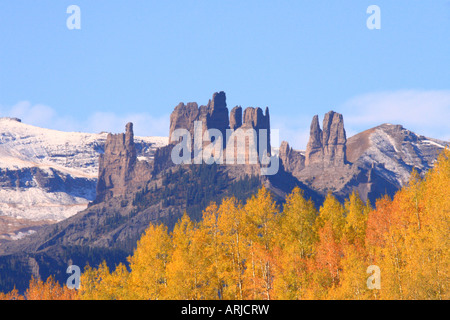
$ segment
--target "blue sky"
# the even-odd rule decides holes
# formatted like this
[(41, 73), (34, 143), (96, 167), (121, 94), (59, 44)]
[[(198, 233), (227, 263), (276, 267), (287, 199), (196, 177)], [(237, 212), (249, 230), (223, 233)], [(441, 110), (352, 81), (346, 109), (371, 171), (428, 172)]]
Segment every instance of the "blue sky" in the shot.
[[(306, 147), (311, 118), (317, 113), (321, 120), (327, 111), (332, 110), (343, 113), (348, 136), (385, 122), (398, 123), (420, 134), (450, 141), (450, 0), (423, 1), (419, 0), (267, 1), (232, 0), (176, 1), (131, 0), (63, 1), (1, 0), (0, 5), (0, 116), (19, 116), (27, 123), (68, 131), (123, 131), (126, 121), (134, 121), (137, 135), (168, 135), (170, 111), (180, 102), (197, 102), (205, 105), (215, 91), (226, 91), (229, 110), (236, 105), (260, 107), (270, 106), (272, 128), (279, 129), (281, 139), (287, 140), (296, 148)], [(73, 3), (81, 8), (81, 30), (68, 30), (66, 8)], [(381, 30), (369, 30), (366, 25), (368, 5), (377, 4), (381, 10)]]

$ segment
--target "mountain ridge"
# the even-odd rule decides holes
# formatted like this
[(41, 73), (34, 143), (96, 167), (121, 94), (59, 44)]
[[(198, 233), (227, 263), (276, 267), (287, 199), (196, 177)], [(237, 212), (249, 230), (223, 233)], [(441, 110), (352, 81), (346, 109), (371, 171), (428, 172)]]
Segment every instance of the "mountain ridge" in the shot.
[[(108, 133), (95, 134), (76, 132), (66, 132), (37, 127), (22, 123), (18, 118), (0, 118), (0, 216), (6, 216), (12, 218), (11, 226), (3, 229), (0, 239), (5, 239), (17, 237), (18, 233), (32, 231), (41, 225), (63, 220), (86, 208), (89, 202), (95, 199), (98, 174), (98, 159), (103, 150)], [(167, 144), (167, 137), (136, 137), (137, 153), (139, 158), (151, 159), (156, 149)], [(29, 221), (28, 225), (24, 221)]]
[[(155, 148), (150, 162), (138, 157), (138, 147), (131, 123), (127, 124), (124, 133), (107, 135), (103, 153), (99, 155), (99, 174), (94, 201), (84, 210), (58, 223), (44, 226), (37, 232), (19, 240), (0, 243), (0, 263), (6, 266), (0, 273), (0, 280), (7, 276), (15, 279), (0, 284), (7, 289), (12, 283), (25, 286), (28, 282), (22, 279), (32, 275), (45, 278), (49, 275), (57, 275), (57, 279), (64, 280), (67, 264), (72, 263), (83, 266), (87, 263), (96, 264), (105, 259), (109, 263), (124, 262), (127, 255), (131, 253), (138, 239), (149, 223), (164, 223), (171, 229), (185, 211), (195, 220), (201, 219), (201, 211), (212, 201), (218, 201), (228, 196), (239, 196), (243, 202), (263, 185), (271, 191), (278, 204), (282, 205), (286, 195), (296, 186), (302, 189), (306, 198), (314, 200), (316, 206), (320, 206), (326, 194), (331, 191), (341, 201), (356, 189), (364, 199), (372, 201), (385, 194), (392, 195), (402, 184), (405, 177), (402, 170), (409, 173), (416, 164), (422, 174), (431, 167), (438, 152), (449, 143), (417, 135), (400, 126), (381, 125), (346, 139), (343, 115), (331, 111), (324, 117), (323, 128), (319, 127), (318, 116), (313, 116), (310, 141), (305, 153), (292, 149), (287, 142), (282, 142), (279, 151), (279, 170), (275, 175), (261, 176), (261, 163), (251, 164), (175, 165), (171, 160), (171, 154), (176, 142)], [(271, 129), (268, 120), (268, 107), (264, 115), (261, 108), (246, 108), (242, 122), (242, 107), (234, 107), (229, 115), (224, 93), (215, 93), (207, 106), (198, 107), (197, 103), (179, 104), (171, 115), (170, 133), (179, 128), (192, 130), (191, 121), (205, 120), (203, 130), (218, 126), (223, 130), (242, 127), (245, 122), (252, 129), (258, 128)], [(392, 166), (402, 166), (399, 172), (390, 170)], [(204, 141), (205, 146), (214, 142)]]

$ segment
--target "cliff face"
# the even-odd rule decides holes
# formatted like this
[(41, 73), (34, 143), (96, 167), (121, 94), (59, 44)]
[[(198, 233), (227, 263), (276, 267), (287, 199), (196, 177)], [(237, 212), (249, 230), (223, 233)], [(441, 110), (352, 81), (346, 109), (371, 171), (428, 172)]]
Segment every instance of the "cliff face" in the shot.
[[(58, 281), (65, 281), (67, 277), (63, 270), (67, 269), (68, 258), (77, 257), (75, 264), (84, 265), (87, 260), (94, 266), (109, 258), (110, 266), (126, 260), (133, 250), (133, 246), (150, 223), (163, 223), (173, 227), (189, 206), (201, 212), (199, 197), (215, 188), (215, 196), (221, 197), (230, 196), (229, 191), (234, 189), (249, 196), (261, 184), (267, 186), (281, 201), (296, 185), (303, 189), (306, 198), (311, 198), (319, 205), (328, 191), (333, 192), (341, 201), (356, 189), (364, 200), (373, 200), (386, 193), (392, 195), (407, 177), (414, 166), (424, 172), (432, 166), (438, 152), (449, 143), (416, 135), (400, 126), (382, 125), (346, 139), (342, 115), (330, 111), (325, 117), (321, 129), (318, 116), (314, 116), (311, 126), (311, 134), (306, 152), (296, 151), (286, 142), (281, 143), (278, 155), (282, 165), (277, 174), (259, 178), (257, 185), (250, 180), (238, 181), (244, 174), (257, 175), (260, 165), (175, 166), (171, 160), (171, 152), (175, 146), (176, 141), (157, 149), (151, 162), (140, 161), (145, 144), (134, 141), (133, 126), (128, 123), (125, 133), (107, 136), (99, 161), (99, 170), (96, 200), (87, 209), (56, 224), (43, 227), (37, 232), (20, 240), (0, 242), (0, 264), (8, 273), (8, 279), (14, 279), (11, 284), (22, 282), (21, 288), (28, 286), (28, 276), (32, 274), (45, 279), (49, 274), (59, 274)], [(171, 115), (170, 134), (179, 128), (186, 128), (193, 134), (195, 120), (202, 120), (202, 129), (213, 128), (220, 130), (245, 128), (270, 129), (268, 108), (264, 114), (260, 108), (233, 108), (229, 116), (224, 93), (216, 93), (206, 106), (199, 106), (195, 103), (179, 104)], [(25, 188), (35, 183), (42, 189), (56, 190), (65, 176), (55, 171), (43, 171), (41, 167), (28, 170), (1, 170), (0, 189)], [(11, 135), (1, 135), (0, 139), (10, 139)], [(83, 139), (75, 146), (86, 146)], [(29, 129), (23, 134), (29, 136)]]
[(224, 92), (220, 92), (218, 93), (214, 93), (212, 99), (211, 98), (206, 106), (202, 105), (199, 108), (197, 102), (192, 102), (185, 104), (181, 103), (175, 108), (170, 117), (169, 142), (176, 143), (176, 141), (172, 141), (173, 132), (177, 129), (187, 129), (193, 138), (194, 134), (194, 121), (202, 121), (202, 136), (205, 130), (212, 128), (220, 130), (225, 137), (225, 131), (229, 126), (228, 109), (226, 106), (226, 97)]
[(126, 126), (126, 132), (119, 134), (108, 134), (105, 146), (104, 153), (100, 155), (99, 162), (99, 173), (97, 187), (97, 196), (94, 203), (98, 203), (109, 199), (115, 196), (120, 196), (135, 190), (151, 178), (152, 166), (147, 161), (137, 161), (136, 147), (134, 141), (133, 124), (129, 122)]
[(241, 106), (237, 106), (233, 108), (230, 113), (230, 129), (235, 130), (240, 127), (242, 126), (242, 108)]
[[(169, 142), (173, 144), (179, 143), (173, 138), (173, 134), (176, 129), (187, 129), (193, 140), (195, 134), (194, 121), (202, 121), (202, 138), (205, 131), (209, 129), (216, 129), (220, 131), (222, 135), (224, 144), (223, 147), (226, 148), (226, 129), (234, 130), (241, 129), (245, 130), (250, 129), (255, 129), (259, 138), (258, 132), (261, 128), (267, 130), (266, 143), (266, 152), (270, 153), (271, 149), (270, 142), (270, 115), (267, 107), (264, 114), (261, 108), (248, 107), (243, 112), (242, 107), (238, 106), (234, 107), (229, 114), (226, 102), (226, 96), (223, 91), (214, 93), (212, 99), (210, 99), (207, 105), (198, 107), (197, 103), (193, 102), (185, 104), (181, 103), (175, 108), (171, 115), (170, 120)], [(257, 141), (257, 150), (259, 153), (259, 140)], [(211, 142), (203, 142), (204, 147)]]
[(341, 114), (330, 111), (325, 116), (323, 122), (323, 132), (320, 127), (317, 115), (313, 118), (310, 129), (310, 138), (307, 146), (305, 162), (306, 166), (321, 166), (325, 167), (336, 166), (343, 166), (346, 162), (346, 135), (344, 127), (343, 117)]
[(313, 189), (325, 194), (330, 190), (341, 200), (348, 196), (353, 190), (357, 190), (363, 200), (370, 200), (373, 204), (376, 199), (385, 194), (392, 195), (408, 181), (412, 168), (416, 169), (419, 173), (423, 173), (430, 169), (438, 154), (448, 143), (438, 140), (417, 135), (399, 125), (384, 124), (360, 133), (347, 140), (342, 115), (331, 110), (324, 117), (322, 129), (320, 128), (318, 115), (314, 116), (311, 123), (309, 139), (304, 158), (301, 153), (290, 148), (287, 142), (283, 142), (280, 147), (279, 154), (280, 160), (284, 168), (299, 180)]
[[(266, 152), (270, 154), (271, 153), (270, 136), (270, 119), (269, 110), (266, 106), (265, 115), (260, 107), (256, 108), (250, 107), (245, 109), (243, 119), (243, 123), (242, 128), (254, 128), (258, 133), (261, 128), (267, 130), (267, 137), (265, 144), (267, 147)], [(259, 137), (258, 135), (258, 152), (263, 151), (259, 149), (260, 146)]]
[(353, 165), (347, 161), (346, 149), (347, 139), (342, 115), (331, 110), (324, 116), (322, 128), (320, 128), (318, 114), (313, 117), (310, 128), (310, 136), (304, 156), (299, 152), (291, 149), (288, 144), (283, 142), (280, 148), (279, 156), (284, 168), (299, 180), (313, 189), (325, 195), (330, 191), (334, 193), (338, 198), (342, 200), (356, 188), (359, 192), (363, 200), (367, 200), (373, 174), (372, 176), (370, 169), (361, 168), (357, 165)]
[(290, 147), (288, 142), (284, 141), (280, 144), (279, 154), (279, 158), (282, 163), (285, 170), (293, 174), (294, 176), (299, 174), (305, 167), (305, 156), (298, 151), (295, 150)]
[[(136, 153), (132, 123), (127, 123), (125, 133), (117, 134), (108, 134), (105, 145), (104, 152), (99, 159), (99, 170), (97, 188), (97, 194), (94, 204), (106, 201), (114, 197), (119, 197), (129, 193), (135, 192), (146, 184), (156, 174), (174, 165), (171, 159), (171, 152), (174, 146), (178, 141), (172, 141), (174, 131), (178, 129), (187, 129), (193, 140), (196, 133), (194, 121), (201, 121), (202, 125), (201, 135), (208, 129), (217, 129), (222, 133), (225, 148), (227, 129), (238, 129), (257, 129), (267, 129), (267, 146), (270, 151), (270, 122), (268, 108), (264, 115), (260, 108), (247, 108), (242, 116), (242, 107), (235, 107), (229, 116), (228, 109), (226, 105), (226, 97), (224, 92), (214, 93), (206, 106), (199, 106), (194, 102), (185, 104), (181, 103), (176, 106), (170, 117), (169, 145), (156, 151), (153, 162), (138, 161)], [(245, 173), (250, 174), (257, 174), (259, 170), (259, 164), (246, 164), (239, 169), (233, 168), (226, 168), (230, 175), (237, 177)], [(203, 147), (212, 142), (205, 141)], [(256, 148), (259, 152), (259, 143)]]

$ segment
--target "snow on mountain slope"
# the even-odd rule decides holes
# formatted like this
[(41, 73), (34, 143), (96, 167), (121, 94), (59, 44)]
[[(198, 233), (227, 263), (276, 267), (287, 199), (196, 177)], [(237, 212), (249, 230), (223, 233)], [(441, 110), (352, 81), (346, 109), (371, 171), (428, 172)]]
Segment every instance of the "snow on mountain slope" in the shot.
[[(103, 149), (108, 133), (95, 134), (76, 132), (65, 132), (41, 128), (21, 123), (19, 119), (11, 118), (0, 118), (0, 216), (5, 216), (33, 220), (49, 220), (58, 221), (66, 218), (86, 208), (87, 204), (95, 198), (95, 190), (98, 172), (98, 158)], [(135, 137), (139, 159), (152, 159), (155, 150), (167, 144), (169, 138), (163, 137)]]
[(423, 173), (432, 167), (441, 150), (450, 144), (447, 142), (418, 135), (411, 131), (406, 129), (400, 125), (384, 124), (377, 127), (367, 130), (349, 138), (347, 141), (347, 160), (363, 167), (373, 167), (379, 174), (399, 187), (403, 186), (409, 179), (411, 171), (414, 167), (419, 173)]

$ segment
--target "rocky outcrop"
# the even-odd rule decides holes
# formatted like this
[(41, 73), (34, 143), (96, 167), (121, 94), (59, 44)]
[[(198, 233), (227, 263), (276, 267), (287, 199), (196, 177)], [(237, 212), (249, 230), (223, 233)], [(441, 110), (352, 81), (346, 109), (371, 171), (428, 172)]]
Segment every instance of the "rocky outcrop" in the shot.
[(305, 162), (306, 166), (320, 166), (324, 167), (339, 166), (343, 166), (346, 162), (346, 135), (344, 127), (343, 116), (340, 114), (330, 110), (325, 116), (323, 122), (323, 131), (320, 128), (317, 114), (313, 119), (310, 128), (310, 138), (307, 146)]
[[(68, 275), (64, 272), (68, 264), (96, 265), (105, 260), (110, 266), (125, 261), (132, 251), (136, 242), (149, 223), (163, 223), (172, 228), (188, 207), (201, 211), (200, 201), (187, 201), (206, 192), (214, 184), (204, 182), (203, 177), (209, 176), (209, 172), (195, 166), (175, 166), (169, 159), (175, 143), (155, 150), (153, 162), (138, 161), (136, 148), (139, 154), (138, 144), (134, 142), (133, 127), (129, 123), (124, 134), (108, 135), (100, 161), (98, 192), (96, 202), (84, 211), (54, 225), (42, 227), (40, 231), (20, 240), (0, 243), (0, 264), (10, 287), (3, 291), (10, 291), (15, 283), (23, 289), (28, 286), (28, 277), (34, 274), (46, 279), (49, 274), (59, 275), (58, 281), (65, 281)], [(374, 200), (384, 194), (392, 195), (398, 188), (404, 172), (409, 172), (414, 167), (423, 168), (423, 172), (432, 166), (438, 152), (449, 143), (416, 135), (399, 126), (383, 125), (346, 140), (342, 116), (331, 111), (325, 116), (322, 130), (317, 115), (313, 118), (310, 137), (306, 153), (292, 149), (287, 142), (283, 142), (279, 150), (279, 156), (282, 166), (277, 174), (261, 178), (250, 190), (249, 196), (262, 183), (277, 196), (280, 202), (296, 186), (303, 188), (305, 198), (312, 198), (318, 207), (329, 190), (342, 202), (354, 190), (358, 190), (363, 200)], [(260, 108), (247, 108), (243, 114), (240, 107), (233, 108), (228, 118), (224, 94), (219, 93), (205, 106), (198, 107), (196, 103), (181, 104), (176, 107), (171, 119), (171, 134), (178, 128), (187, 128), (193, 131), (193, 120), (204, 120), (204, 128), (215, 126), (218, 130), (246, 128), (270, 129), (268, 108), (264, 114)], [(213, 177), (220, 178), (218, 197), (229, 196), (239, 178), (257, 173), (260, 165), (218, 165)], [(51, 175), (43, 171), (30, 171), (35, 179), (24, 170), (22, 175), (12, 171), (6, 171), (4, 179), (0, 179), (0, 187), (21, 188), (34, 181), (43, 188), (53, 187), (54, 183), (49, 183)], [(250, 179), (239, 185), (239, 191), (254, 184)], [(143, 192), (135, 192), (144, 186)], [(181, 191), (189, 190), (189, 195)]]
[(297, 160), (298, 165), (293, 165), (293, 159), (297, 158), (301, 159), (299, 156), (293, 157), (294, 151), (289, 150), (287, 146), (283, 146), (280, 150), (280, 157), (284, 167), (302, 182), (325, 195), (329, 190), (339, 197), (343, 191), (350, 193), (355, 179), (360, 176), (360, 172), (358, 168), (354, 168), (346, 161), (346, 136), (343, 119), (342, 115), (333, 111), (329, 111), (324, 117), (322, 129), (320, 128), (318, 116), (314, 115), (310, 128), (310, 136), (305, 154), (304, 163), (304, 168), (301, 167), (301, 161)]
[(346, 162), (346, 133), (344, 127), (344, 123), (342, 114), (337, 113), (330, 111), (325, 115), (323, 123), (323, 139), (324, 161), (324, 165), (338, 166), (343, 166)]
[(294, 176), (299, 174), (301, 170), (305, 169), (305, 156), (300, 152), (295, 150), (289, 146), (288, 142), (283, 141), (280, 146), (279, 153), (279, 157), (282, 164), (285, 170), (292, 173)]
[(241, 106), (237, 106), (233, 108), (230, 113), (230, 129), (235, 130), (240, 127), (242, 126), (242, 108)]
[[(224, 92), (219, 92), (213, 94), (207, 105), (199, 107), (197, 103), (193, 102), (186, 104), (182, 103), (176, 106), (170, 117), (169, 145), (156, 151), (153, 162), (138, 161), (136, 151), (132, 123), (126, 124), (126, 133), (116, 134), (108, 134), (104, 149), (104, 153), (99, 156), (99, 171), (97, 187), (97, 195), (93, 204), (103, 202), (114, 197), (122, 196), (128, 193), (134, 192), (140, 188), (156, 174), (172, 166), (171, 159), (171, 150), (179, 142), (172, 138), (176, 129), (188, 129), (193, 140), (197, 133), (195, 129), (195, 121), (202, 121), (202, 137), (205, 130), (210, 129), (217, 129), (222, 133), (225, 148), (226, 131), (230, 128), (230, 117), (231, 119), (231, 128), (235, 130), (241, 128), (258, 130), (267, 129), (267, 151), (270, 155), (270, 121), (268, 107), (264, 114), (261, 108), (246, 108), (242, 117), (242, 107), (234, 107), (229, 118), (226, 102), (226, 96)], [(239, 172), (255, 172), (255, 168), (241, 168)], [(203, 146), (212, 142), (205, 141)], [(259, 152), (259, 142), (256, 148)]]
[(104, 153), (100, 155), (99, 162), (99, 173), (97, 187), (97, 196), (94, 203), (98, 203), (109, 199), (113, 197), (123, 195), (129, 192), (133, 192), (140, 186), (151, 178), (151, 165), (145, 161), (138, 161), (134, 141), (133, 124), (129, 122), (126, 126), (126, 132), (118, 134), (108, 134), (104, 149)]
[(207, 106), (208, 113), (206, 115), (206, 128), (208, 129), (213, 128), (218, 129), (222, 134), (224, 138), (226, 134), (226, 131), (229, 127), (229, 118), (225, 92), (221, 91), (222, 92), (214, 93), (212, 98), (209, 102)]
[[(229, 116), (226, 101), (226, 93), (222, 91), (214, 93), (212, 99), (210, 99), (207, 105), (198, 107), (197, 103), (193, 102), (185, 104), (181, 103), (175, 108), (171, 115), (170, 120), (169, 143), (174, 144), (178, 144), (177, 140), (173, 138), (173, 134), (176, 129), (187, 129), (191, 135), (191, 138), (194, 139), (195, 131), (194, 121), (202, 121), (202, 137), (206, 129), (218, 129), (222, 134), (225, 149), (226, 147), (226, 129), (236, 130), (241, 128), (245, 130), (248, 129), (255, 129), (258, 134), (260, 129), (267, 129), (266, 144), (266, 152), (270, 154), (271, 149), (270, 142), (270, 115), (267, 107), (264, 114), (261, 108), (248, 107), (243, 112), (240, 106), (233, 107)], [(259, 153), (259, 139), (257, 141), (257, 150)], [(202, 146), (206, 146), (210, 142), (204, 142)], [(260, 135), (256, 134), (258, 139)]]
[[(271, 150), (270, 137), (270, 119), (269, 110), (267, 106), (264, 115), (262, 109), (258, 107), (257, 108), (249, 107), (244, 110), (243, 123), (242, 128), (251, 128), (255, 129), (257, 133), (262, 129), (267, 130), (266, 143), (265, 141), (266, 148), (266, 152), (270, 154)], [(260, 144), (259, 140), (260, 136), (258, 133), (257, 147), (258, 153), (261, 152), (260, 148)]]
[(413, 167), (419, 174), (423, 174), (431, 168), (440, 151), (447, 146), (448, 142), (417, 135), (399, 125), (385, 124), (367, 130), (347, 139), (342, 115), (331, 110), (324, 117), (322, 130), (319, 125), (318, 115), (314, 116), (310, 128), (310, 136), (305, 154), (304, 167), (301, 166), (301, 157), (294, 154), (299, 151), (292, 150), (285, 141), (280, 145), (279, 156), (284, 168), (299, 180), (310, 187), (324, 194), (330, 191), (340, 200), (344, 200), (352, 191), (357, 190), (363, 200), (369, 200), (374, 204), (375, 200), (386, 194), (393, 196), (397, 190), (407, 183)]
[(206, 119), (206, 107), (199, 108), (196, 102), (191, 103), (187, 103), (186, 105), (183, 103), (179, 103), (171, 114), (170, 119), (169, 139), (169, 143), (177, 143), (174, 141), (172, 141), (173, 132), (177, 129), (183, 128), (189, 130), (193, 135), (194, 129), (194, 121)]
[(322, 131), (319, 124), (318, 115), (314, 115), (310, 128), (310, 137), (307, 145), (305, 162), (306, 166), (313, 164), (320, 163), (323, 159)]

